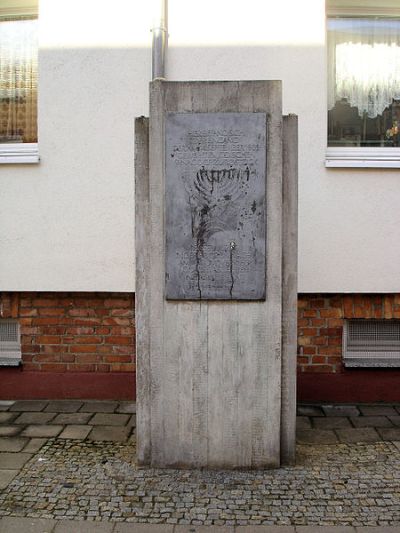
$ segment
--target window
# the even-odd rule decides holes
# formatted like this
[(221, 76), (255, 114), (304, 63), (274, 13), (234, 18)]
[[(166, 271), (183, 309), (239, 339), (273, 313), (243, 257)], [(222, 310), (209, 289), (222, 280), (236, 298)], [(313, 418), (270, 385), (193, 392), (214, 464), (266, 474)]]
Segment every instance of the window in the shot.
[(18, 366), (21, 362), (21, 350), (19, 324), (17, 320), (7, 319), (0, 319), (0, 366)]
[(6, 0), (5, 5), (0, 8), (0, 162), (4, 163), (21, 162), (37, 162), (37, 56), (38, 52), (37, 35), (37, 7), (32, 2), (29, 6), (16, 1)]
[[(328, 0), (327, 40), (328, 54), (328, 135), (327, 166), (381, 166), (400, 167), (400, 6), (392, 1), (373, 2), (368, 0), (352, 1)], [(379, 8), (374, 7), (372, 3), (379, 4)]]

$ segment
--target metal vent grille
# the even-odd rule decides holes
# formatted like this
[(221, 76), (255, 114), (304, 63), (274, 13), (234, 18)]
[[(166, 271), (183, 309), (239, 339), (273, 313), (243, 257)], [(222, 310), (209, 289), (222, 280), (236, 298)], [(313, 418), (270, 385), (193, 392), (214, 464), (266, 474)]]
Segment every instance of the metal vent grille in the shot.
[(345, 322), (343, 340), (343, 357), (345, 366), (352, 367), (400, 367), (400, 320), (349, 320)]
[(21, 362), (21, 349), (20, 342), (19, 325), (16, 320), (2, 319), (0, 321), (0, 366), (18, 366)]

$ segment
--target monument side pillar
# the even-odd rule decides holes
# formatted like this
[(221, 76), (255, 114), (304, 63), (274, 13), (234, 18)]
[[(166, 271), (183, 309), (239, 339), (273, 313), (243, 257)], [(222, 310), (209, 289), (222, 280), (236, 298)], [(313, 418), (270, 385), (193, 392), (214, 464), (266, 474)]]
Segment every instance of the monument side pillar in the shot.
[[(154, 81), (150, 88), (150, 106), (148, 168), (145, 157), (136, 156), (136, 195), (136, 228), (137, 274), (137, 317), (138, 323), (137, 370), (138, 462), (156, 467), (259, 468), (280, 466), (281, 460), (281, 438), (284, 421), (281, 416), (283, 397), (286, 404), (286, 410), (295, 409), (293, 394), (282, 396), (282, 370), (288, 368), (282, 361), (282, 167), (283, 162), (281, 81), (209, 82), (176, 82)], [(176, 176), (166, 175), (166, 147), (170, 139), (166, 138), (171, 114), (208, 114), (258, 114), (266, 119), (265, 164), (265, 217), (264, 221), (265, 247), (264, 286), (255, 299), (246, 299), (253, 289), (251, 283), (244, 283), (243, 295), (235, 296), (232, 270), (231, 298), (219, 297), (218, 287), (216, 299), (201, 297), (202, 282), (199, 274), (199, 297), (174, 296), (174, 292), (183, 290), (178, 282), (166, 284), (167, 234), (171, 236), (171, 219), (180, 232), (179, 218), (173, 218), (170, 211), (175, 197), (168, 188)], [(214, 136), (209, 150), (215, 152), (219, 133), (212, 128), (199, 130), (197, 126), (187, 135)], [(198, 235), (204, 221), (202, 209), (194, 211), (192, 226)], [(189, 147), (184, 159), (180, 154), (180, 166), (192, 155), (195, 169), (199, 156)], [(201, 180), (211, 179), (206, 164), (200, 167), (197, 178)], [(147, 139), (146, 127), (137, 123), (140, 140)], [(207, 249), (203, 247), (196, 260), (204, 265)], [(237, 279), (252, 279), (249, 272), (241, 273), (238, 269)], [(208, 163), (218, 157), (218, 153), (210, 153), (207, 158)], [(210, 174), (212, 180), (219, 180), (222, 174)], [(227, 168), (213, 166), (221, 173), (228, 172)], [(227, 118), (237, 121), (240, 131), (240, 117)], [(236, 242), (232, 240), (231, 249), (235, 251)]]

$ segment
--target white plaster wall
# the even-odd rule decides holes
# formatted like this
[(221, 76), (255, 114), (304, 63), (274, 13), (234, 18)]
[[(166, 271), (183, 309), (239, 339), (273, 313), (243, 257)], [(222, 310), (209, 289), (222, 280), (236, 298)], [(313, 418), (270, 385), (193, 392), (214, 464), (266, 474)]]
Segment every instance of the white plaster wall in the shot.
[[(41, 0), (40, 110), (40, 152), (42, 160), (38, 166), (0, 166), (0, 290), (70, 290), (129, 291), (134, 289), (133, 194), (133, 121), (135, 116), (147, 113), (147, 98), (151, 59), (149, 48), (152, 5), (136, 0), (114, 0), (112, 7), (104, 0)], [(396, 170), (361, 170), (326, 169), (323, 164), (326, 141), (326, 106), (325, 17), (323, 0), (246, 0), (204, 0), (200, 3), (186, 0), (170, 0), (168, 77), (172, 80), (197, 79), (283, 79), (284, 112), (299, 114), (299, 292), (400, 292), (400, 238), (400, 172)]]

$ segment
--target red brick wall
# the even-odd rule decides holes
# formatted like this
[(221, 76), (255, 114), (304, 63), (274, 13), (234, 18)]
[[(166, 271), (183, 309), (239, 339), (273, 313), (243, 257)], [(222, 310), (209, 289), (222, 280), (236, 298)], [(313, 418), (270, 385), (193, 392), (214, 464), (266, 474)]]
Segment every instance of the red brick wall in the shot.
[(134, 302), (134, 294), (118, 293), (52, 293), (0, 293), (0, 318), (17, 318), (20, 324), (23, 371), (64, 372), (134, 372), (135, 350)]
[(400, 295), (355, 294), (339, 295), (300, 294), (298, 300), (298, 370), (302, 373), (340, 373), (344, 371), (342, 363), (342, 335), (344, 319), (360, 318), (371, 319), (384, 319), (400, 318)]

